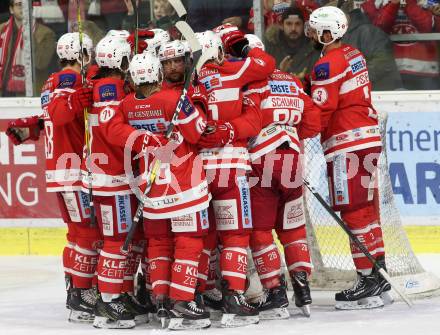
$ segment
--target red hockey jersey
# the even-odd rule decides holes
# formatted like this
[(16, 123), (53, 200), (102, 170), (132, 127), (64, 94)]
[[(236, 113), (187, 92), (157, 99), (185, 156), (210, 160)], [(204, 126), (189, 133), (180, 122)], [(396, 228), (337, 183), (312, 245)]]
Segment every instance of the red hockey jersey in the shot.
[(258, 48), (254, 48), (250, 51), (248, 56), (245, 60), (233, 61), (226, 60), (221, 66), (214, 63), (206, 63), (199, 74), (199, 81), (205, 85), (208, 95), (208, 120), (224, 120), (232, 123), (236, 131), (236, 140), (231, 144), (222, 148), (202, 149), (200, 153), (204, 162), (205, 169), (230, 168), (250, 169), (249, 154), (247, 148), (248, 137), (257, 135), (261, 128), (261, 118), (259, 108), (249, 99), (243, 99), (243, 87), (251, 82), (263, 80), (275, 70), (275, 62), (274, 58)]
[(273, 74), (266, 80), (252, 84), (244, 94), (252, 98), (261, 109), (263, 121), (262, 124), (263, 128), (258, 135), (252, 138), (249, 142), (249, 151), (252, 161), (262, 156), (275, 149), (285, 142), (295, 151), (300, 153), (300, 139), (310, 138), (315, 136), (321, 131), (320, 120), (320, 110), (316, 106), (311, 99), (303, 90), (301, 81), (292, 75), (276, 69)]
[[(91, 136), (90, 140), (91, 152), (90, 167), (92, 174), (92, 186), (94, 194), (104, 196), (111, 196), (132, 193), (129, 183), (131, 182), (125, 174), (124, 165), (124, 152), (122, 148), (113, 146), (108, 140), (108, 136), (105, 134), (100, 126), (100, 121), (106, 121), (98, 119), (100, 116), (106, 118), (100, 112), (109, 107), (115, 107), (119, 105), (121, 101), (125, 96), (124, 89), (124, 81), (116, 78), (103, 78), (94, 81), (93, 96), (94, 103), (89, 115), (89, 123)], [(83, 183), (83, 190), (89, 189), (89, 181), (85, 164), (83, 163), (82, 167)]]
[(81, 175), (80, 171), (84, 140), (84, 120), (82, 114), (73, 112), (68, 107), (68, 96), (78, 88), (82, 86), (81, 77), (79, 73), (69, 69), (52, 74), (48, 79), (42, 88), (41, 101), (42, 106), (45, 131), (46, 177), (47, 191), (51, 192), (72, 191), (81, 189)]
[[(151, 219), (157, 219), (170, 218), (197, 212), (209, 206), (210, 196), (202, 164), (195, 145), (205, 129), (206, 123), (206, 118), (188, 99), (182, 107), (177, 120), (177, 124), (171, 137), (174, 153), (170, 162), (162, 162), (160, 171), (146, 199), (144, 209), (144, 217)], [(103, 117), (99, 118), (110, 142), (116, 145), (123, 147), (127, 144), (135, 129), (164, 134), (174, 114), (181, 92), (173, 89), (164, 89), (144, 99), (138, 98), (133, 94), (128, 95), (122, 102), (117, 111), (109, 118), (102, 122)], [(151, 167), (151, 162), (141, 157), (140, 172), (144, 177)], [(144, 186), (142, 182), (142, 192)], [(100, 113), (108, 113), (104, 111)]]
[(314, 102), (321, 108), (321, 125), (322, 129), (321, 138), (323, 148), (326, 159), (330, 160), (333, 155), (343, 152), (349, 152), (382, 145), (378, 123), (377, 113), (371, 103), (371, 84), (369, 80), (368, 71), (365, 58), (359, 50), (348, 45), (342, 45), (341, 47), (328, 51), (322, 58), (317, 61), (312, 72), (312, 95)]

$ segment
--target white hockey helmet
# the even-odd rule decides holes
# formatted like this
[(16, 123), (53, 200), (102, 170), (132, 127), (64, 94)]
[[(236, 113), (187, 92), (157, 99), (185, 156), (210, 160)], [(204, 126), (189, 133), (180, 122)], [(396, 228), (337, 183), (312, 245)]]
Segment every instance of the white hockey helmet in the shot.
[(239, 30), (238, 27), (229, 23), (227, 23), (216, 27), (212, 30), (215, 34), (216, 33), (221, 39), (224, 34), (234, 31), (238, 31)]
[[(346, 32), (348, 28), (348, 23), (347, 18), (343, 11), (337, 7), (331, 6), (324, 6), (326, 7), (321, 7), (315, 10), (310, 14), (309, 23), (311, 28), (316, 30), (319, 42), (324, 45), (328, 45), (332, 43), (338, 39), (342, 38)], [(326, 30), (330, 31), (332, 37), (332, 41), (327, 43), (322, 42), (322, 38), (323, 34)]]
[(168, 42), (165, 44), (161, 45), (158, 55), (161, 62), (164, 61), (177, 58), (184, 57), (187, 52), (189, 52), (189, 48), (187, 44), (183, 41), (177, 40), (173, 40), (175, 41)]
[[(80, 62), (81, 57), (80, 36), (78, 32), (72, 33), (67, 33), (61, 36), (57, 43), (57, 54), (60, 59), (72, 60), (76, 60)], [(89, 36), (83, 33), (83, 50), (87, 51), (88, 58), (87, 62), (89, 62), (91, 58), (93, 47), (93, 43)]]
[(162, 66), (159, 58), (155, 55), (149, 52), (135, 55), (130, 63), (129, 67), (129, 71), (134, 84), (138, 86), (142, 84), (146, 84), (161, 83), (163, 78), (162, 70)]
[(156, 29), (158, 28), (154, 29), (149, 30), (153, 32), (154, 32), (154, 36), (150, 39), (146, 39), (148, 46), (146, 50), (146, 51), (150, 52), (154, 51), (157, 55), (160, 46), (170, 41), (170, 36), (168, 32), (162, 29)]
[(124, 58), (126, 57), (128, 62), (130, 60), (131, 50), (130, 44), (123, 38), (108, 36), (102, 39), (96, 46), (96, 62), (99, 67), (106, 67), (114, 69), (118, 69), (123, 70), (121, 67)]
[(220, 37), (212, 31), (208, 30), (200, 33), (196, 33), (196, 37), (201, 45), (202, 50), (202, 54), (209, 54), (207, 60), (215, 60), (221, 63), (224, 59), (224, 48)]
[(265, 47), (263, 43), (259, 37), (257, 35), (253, 34), (246, 34), (245, 37), (248, 41), (251, 49), (256, 48), (262, 49), (264, 52), (265, 48)]
[(127, 39), (130, 35), (130, 33), (126, 30), (110, 30), (106, 35), (105, 37), (119, 37), (123, 39)]

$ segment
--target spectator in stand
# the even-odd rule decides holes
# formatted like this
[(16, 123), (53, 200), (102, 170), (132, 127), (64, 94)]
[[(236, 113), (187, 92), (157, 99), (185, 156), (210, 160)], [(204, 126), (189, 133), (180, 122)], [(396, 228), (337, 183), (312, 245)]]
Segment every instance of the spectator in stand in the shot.
[[(139, 9), (138, 8), (139, 14), (139, 29), (151, 28), (153, 27), (151, 17), (150, 7), (151, 1), (149, 0), (140, 0), (138, 5)], [(136, 23), (135, 11), (132, 4), (131, 0), (124, 0), (128, 11), (126, 16), (123, 21), (122, 25), (122, 29), (130, 31), (133, 31)]]
[(188, 8), (188, 17), (189, 23), (194, 30), (194, 31), (199, 32), (208, 30), (223, 24), (229, 23), (238, 27), (243, 30), (246, 29), (248, 22), (250, 9), (253, 4), (253, 0), (194, 0), (190, 0)]
[[(123, 0), (94, 0), (90, 1), (81, 1), (88, 5), (88, 11), (89, 19), (95, 22), (99, 25), (102, 30), (107, 31), (114, 29), (121, 29), (123, 20), (127, 13), (127, 6)], [(72, 0), (69, 1), (72, 3)]]
[[(363, 10), (369, 17), (374, 24), (390, 34), (404, 34), (429, 33), (436, 30), (439, 31), (440, 25), (439, 11), (437, 6), (430, 6), (431, 10), (420, 7), (415, 0), (406, 0), (406, 4), (398, 0), (394, 0), (379, 2), (376, 0), (367, 0), (361, 6)], [(402, 42), (394, 43), (394, 53), (397, 65), (402, 78), (404, 88), (415, 90), (440, 89), (439, 76), (439, 57), (436, 41), (428, 41), (426, 42)]]
[[(25, 96), (25, 65), (23, 62), (23, 54), (24, 52), (22, 18), (23, 20), (22, 5), (22, 0), (9, 0), (9, 5), (10, 17), (8, 21), (0, 25), (0, 96), (4, 97)], [(49, 75), (48, 68), (50, 62), (55, 51), (55, 45), (56, 41), (54, 32), (42, 24), (37, 22), (33, 22), (33, 44), (35, 52), (33, 56), (35, 75), (34, 93), (40, 92), (42, 85)]]
[[(342, 41), (355, 47), (361, 51), (365, 57), (369, 71), (369, 76), (373, 90), (380, 91), (394, 90), (402, 88), (402, 83), (393, 54), (393, 45), (388, 35), (383, 31), (371, 23), (367, 16), (360, 9), (355, 7), (353, 0), (349, 0), (344, 2), (341, 8), (347, 15), (349, 23), (348, 31), (344, 36)], [(336, 5), (337, 1), (331, 1), (328, 5)]]
[(311, 42), (304, 34), (304, 20), (303, 13), (299, 8), (291, 7), (283, 12), (281, 19), (280, 25), (273, 25), (266, 30), (265, 37), (265, 41), (266, 51), (276, 59), (277, 66), (280, 70), (291, 73), (303, 80), (305, 75), (309, 73), (313, 66), (320, 56), (319, 51), (315, 50)]
[[(282, 13), (288, 8), (290, 7), (290, 0), (263, 0), (263, 7), (264, 15), (263, 13), (264, 21), (264, 27), (268, 27), (273, 24), (277, 24), (280, 22)], [(251, 9), (247, 28), (250, 32), (254, 32), (254, 12), (252, 7)]]

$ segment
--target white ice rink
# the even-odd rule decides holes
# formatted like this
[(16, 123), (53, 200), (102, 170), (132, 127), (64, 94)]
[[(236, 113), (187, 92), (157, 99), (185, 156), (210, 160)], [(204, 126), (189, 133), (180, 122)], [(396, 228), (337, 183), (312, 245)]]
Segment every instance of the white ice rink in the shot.
[[(60, 259), (53, 257), (0, 257), (0, 335), (26, 335), (49, 334), (65, 335), (80, 334), (138, 334), (157, 335), (168, 331), (155, 329), (156, 325), (144, 325), (132, 330), (97, 330), (90, 325), (72, 324), (67, 322), (67, 311), (64, 306), (65, 300), (64, 281)], [(415, 308), (409, 309), (402, 301), (386, 308), (366, 311), (335, 311), (331, 305), (312, 306), (312, 317), (308, 319), (294, 314), (289, 320), (279, 321), (263, 321), (259, 324), (243, 328), (221, 329), (214, 326), (209, 329), (195, 332), (201, 334), (229, 334), (276, 335), (286, 334), (315, 335), (359, 335), (363, 334), (374, 335), (440, 335), (440, 297), (415, 301)], [(433, 272), (440, 276), (440, 255), (418, 255), (425, 269)], [(178, 334), (193, 334), (194, 332), (179, 332)], [(313, 292), (317, 301), (318, 293)], [(292, 306), (292, 314), (297, 312)]]

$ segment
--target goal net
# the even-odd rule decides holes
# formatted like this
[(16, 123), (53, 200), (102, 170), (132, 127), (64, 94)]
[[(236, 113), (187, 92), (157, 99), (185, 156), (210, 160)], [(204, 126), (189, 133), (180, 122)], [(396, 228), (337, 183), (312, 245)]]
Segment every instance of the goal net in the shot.
[[(402, 224), (398, 210), (395, 204), (388, 168), (385, 139), (387, 114), (380, 114), (380, 125), (384, 149), (379, 159), (378, 174), (380, 209), (380, 220), (383, 232), (385, 247), (387, 268), (389, 273), (400, 287), (408, 294), (429, 294), (440, 288), (440, 280), (432, 274), (425, 271), (419, 262), (412, 249)], [(312, 260), (314, 268), (311, 280), (314, 288), (329, 290), (338, 290), (350, 287), (356, 275), (350, 251), (348, 237), (315, 198), (313, 194), (305, 188), (305, 202), (307, 225), (307, 231)], [(304, 141), (304, 175), (316, 191), (329, 203), (329, 195), (327, 177), (326, 164), (319, 138), (315, 138)]]

